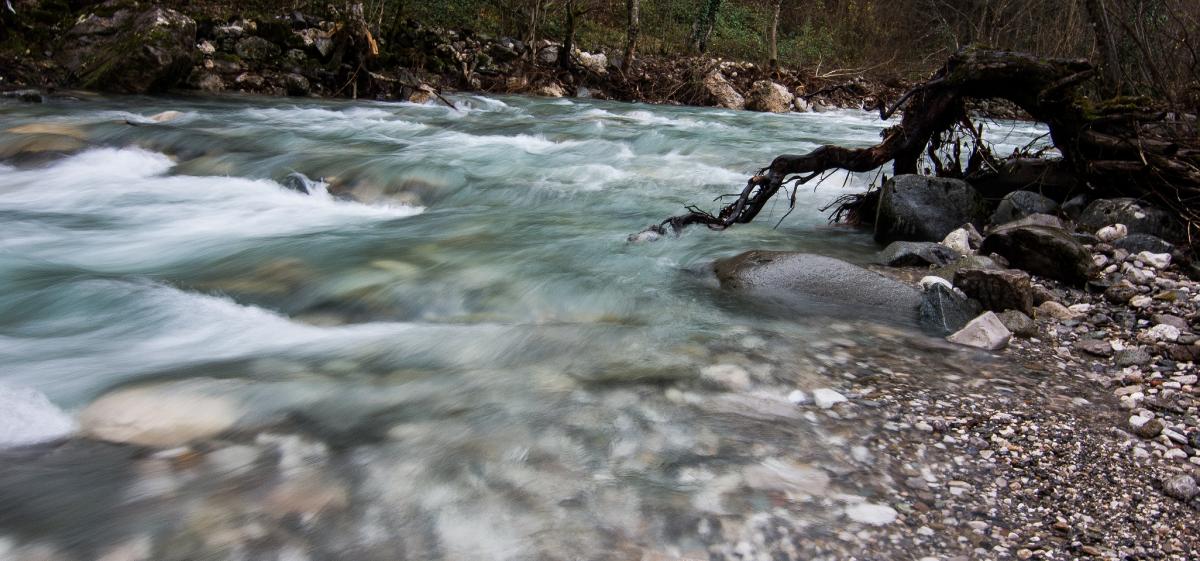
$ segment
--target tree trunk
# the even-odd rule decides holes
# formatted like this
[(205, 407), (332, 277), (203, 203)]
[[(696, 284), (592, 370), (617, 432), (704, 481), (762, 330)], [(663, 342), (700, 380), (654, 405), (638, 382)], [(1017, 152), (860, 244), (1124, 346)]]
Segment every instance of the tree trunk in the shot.
[(709, 38), (714, 29), (722, 0), (705, 0), (701, 7), (701, 9), (694, 24), (688, 50), (694, 53), (703, 53), (707, 50)]
[[(677, 233), (688, 225), (702, 224), (716, 230), (752, 221), (785, 183), (795, 182), (796, 187), (835, 169), (857, 172), (873, 171), (892, 161), (894, 175), (918, 173), (924, 156), (933, 158), (955, 128), (973, 133), (978, 129), (970, 121), (963, 102), (968, 99), (1003, 99), (1014, 103), (1038, 121), (1048, 125), (1052, 141), (1062, 154), (1062, 163), (1094, 197), (1125, 196), (1146, 199), (1171, 210), (1188, 223), (1192, 235), (1200, 231), (1200, 142), (1186, 123), (1168, 119), (1166, 112), (1154, 112), (1125, 98), (1116, 103), (1083, 104), (1074, 88), (1095, 74), (1090, 64), (1082, 60), (1043, 59), (1017, 53), (969, 48), (953, 56), (932, 78), (904, 95), (890, 110), (879, 109), (885, 121), (903, 106), (902, 122), (884, 131), (883, 141), (872, 147), (857, 149), (825, 145), (805, 155), (781, 155), (749, 180), (737, 198), (714, 215), (692, 206), (688, 214), (672, 217), (647, 230), (665, 235), (667, 226)], [(985, 149), (971, 155), (990, 158)], [(963, 174), (959, 167), (946, 170), (951, 174)]]
[(1113, 97), (1120, 94), (1122, 90), (1121, 68), (1116, 53), (1112, 29), (1108, 21), (1108, 13), (1100, 0), (1084, 0), (1085, 7), (1095, 36), (1096, 44), (1100, 58), (1101, 82), (1101, 92), (1107, 97)]
[(567, 0), (564, 7), (566, 19), (566, 24), (562, 46), (560, 48), (558, 59), (558, 66), (563, 70), (569, 71), (572, 67), (572, 55), (574, 48), (574, 39), (576, 31), (576, 19), (575, 0)]
[(769, 29), (768, 38), (768, 65), (773, 75), (779, 68), (778, 60), (777, 37), (777, 33), (782, 3), (782, 0), (774, 0), (773, 14)]
[(627, 72), (632, 69), (635, 57), (637, 43), (640, 32), (640, 0), (626, 0), (628, 21), (626, 42), (622, 66), (623, 69)]

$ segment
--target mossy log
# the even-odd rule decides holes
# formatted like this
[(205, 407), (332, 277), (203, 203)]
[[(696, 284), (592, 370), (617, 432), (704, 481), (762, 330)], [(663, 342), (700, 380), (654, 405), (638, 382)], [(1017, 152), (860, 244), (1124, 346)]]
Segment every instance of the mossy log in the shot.
[[(803, 184), (832, 169), (859, 172), (873, 171), (891, 162), (894, 175), (918, 173), (925, 158), (933, 154), (953, 127), (976, 132), (966, 108), (969, 100), (1003, 99), (1013, 103), (1049, 128), (1052, 142), (1062, 155), (1062, 167), (1073, 173), (1091, 197), (1128, 196), (1146, 199), (1176, 212), (1194, 234), (1200, 221), (1200, 152), (1195, 123), (1176, 119), (1174, 114), (1152, 108), (1148, 100), (1124, 98), (1095, 105), (1078, 92), (1078, 86), (1096, 74), (1094, 68), (1085, 60), (1048, 59), (1020, 53), (969, 48), (954, 55), (928, 80), (905, 94), (890, 108), (878, 108), (884, 121), (903, 108), (901, 123), (882, 132), (882, 142), (867, 148), (856, 149), (827, 145), (802, 155), (781, 155), (749, 180), (737, 198), (714, 214), (689, 206), (689, 213), (669, 218), (647, 230), (665, 234), (668, 228), (677, 233), (689, 225), (701, 224), (717, 230), (754, 220), (766, 203), (788, 183)], [(936, 164), (940, 175), (952, 175), (962, 170), (949, 171)]]

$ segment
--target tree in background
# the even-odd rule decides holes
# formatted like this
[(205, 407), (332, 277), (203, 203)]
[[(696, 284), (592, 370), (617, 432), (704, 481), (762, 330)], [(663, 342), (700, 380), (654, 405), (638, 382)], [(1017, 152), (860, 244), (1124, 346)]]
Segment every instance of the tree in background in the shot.
[(693, 25), (693, 29), (688, 48), (688, 52), (699, 53), (703, 53), (707, 52), (709, 40), (717, 22), (717, 18), (721, 5), (721, 0), (703, 0), (701, 8)]
[(768, 64), (771, 72), (775, 72), (779, 69), (778, 55), (777, 33), (781, 9), (783, 0), (773, 0), (773, 6), (771, 22), (769, 26), (768, 37)]
[(627, 22), (626, 41), (622, 65), (622, 68), (628, 70), (632, 68), (634, 62), (637, 43), (640, 32), (640, 0), (626, 0), (627, 12)]

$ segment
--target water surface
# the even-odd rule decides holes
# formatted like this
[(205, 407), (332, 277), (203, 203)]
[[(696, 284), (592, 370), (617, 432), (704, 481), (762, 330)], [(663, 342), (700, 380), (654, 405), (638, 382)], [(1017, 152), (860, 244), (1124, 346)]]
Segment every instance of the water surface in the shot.
[[(878, 492), (839, 476), (870, 464), (853, 442), (813, 425), (813, 412), (787, 401), (791, 392), (838, 386), (854, 362), (913, 352), (954, 372), (977, 369), (987, 358), (948, 350), (899, 321), (883, 325), (834, 314), (774, 309), (720, 292), (708, 271), (711, 260), (750, 249), (802, 250), (868, 264), (877, 250), (868, 233), (829, 223), (818, 209), (843, 194), (861, 191), (877, 176), (837, 174), (799, 190), (793, 213), (780, 200), (753, 224), (718, 233), (700, 229), (654, 243), (628, 244), (625, 237), (694, 203), (715, 208), (713, 197), (740, 189), (747, 177), (781, 153), (802, 153), (824, 143), (867, 147), (886, 125), (862, 111), (779, 115), (599, 102), (463, 95), (449, 106), (239, 98), (93, 99), (0, 107), (0, 360), (0, 441), (11, 469), (0, 471), (0, 553), (87, 560), (124, 546), (154, 559), (637, 559), (641, 550), (715, 559), (767, 513), (782, 508), (819, 536), (862, 523)], [(230, 429), (183, 452), (114, 446), (75, 437), (78, 413), (102, 395), (148, 387), (176, 410), (218, 401), (232, 419)], [(993, 127), (1004, 144), (1021, 145), (1040, 134), (1030, 126), (1007, 124)], [(165, 110), (181, 112), (162, 123), (149, 118)]]

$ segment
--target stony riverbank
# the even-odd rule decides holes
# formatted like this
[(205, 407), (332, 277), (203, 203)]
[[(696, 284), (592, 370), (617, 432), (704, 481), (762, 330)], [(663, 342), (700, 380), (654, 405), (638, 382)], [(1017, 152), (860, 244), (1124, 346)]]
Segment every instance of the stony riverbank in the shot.
[[(630, 69), (613, 53), (575, 49), (566, 55), (558, 42), (542, 39), (529, 46), (516, 39), (431, 27), (411, 20), (390, 29), (379, 29), (364, 20), (360, 7), (329, 14), (330, 20), (297, 12), (248, 17), (212, 15), (198, 6), (172, 8), (112, 0), (77, 13), (27, 9), (18, 12), (9, 39), (0, 45), (0, 90), (29, 101), (56, 90), (84, 89), (118, 93), (148, 93), (175, 90), (429, 102), (445, 91), (528, 94), (555, 97), (589, 97), (627, 101), (708, 106), (776, 112), (821, 111), (833, 108), (872, 108), (898, 98), (908, 86), (904, 80), (847, 75), (817, 76), (797, 70), (771, 71), (759, 64), (702, 57), (668, 57), (646, 54)], [(976, 108), (995, 116), (1017, 116), (1013, 108), (998, 104), (987, 104)]]

